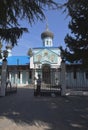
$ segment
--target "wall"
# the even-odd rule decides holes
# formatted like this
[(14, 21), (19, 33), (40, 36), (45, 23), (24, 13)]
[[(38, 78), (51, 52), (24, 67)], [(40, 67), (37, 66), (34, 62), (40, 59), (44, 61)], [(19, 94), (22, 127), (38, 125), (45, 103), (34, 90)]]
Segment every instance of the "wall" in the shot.
[(72, 71), (68, 71), (66, 74), (66, 86), (67, 88), (80, 89), (88, 89), (88, 78), (86, 76), (86, 72), (82, 71), (78, 71), (74, 72), (74, 70)]

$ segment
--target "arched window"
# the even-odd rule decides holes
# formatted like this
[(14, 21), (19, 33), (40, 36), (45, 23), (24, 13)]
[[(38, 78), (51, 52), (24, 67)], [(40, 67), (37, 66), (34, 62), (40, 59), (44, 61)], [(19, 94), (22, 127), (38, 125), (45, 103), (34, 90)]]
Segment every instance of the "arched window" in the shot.
[(48, 41), (47, 39), (47, 46), (49, 42)]

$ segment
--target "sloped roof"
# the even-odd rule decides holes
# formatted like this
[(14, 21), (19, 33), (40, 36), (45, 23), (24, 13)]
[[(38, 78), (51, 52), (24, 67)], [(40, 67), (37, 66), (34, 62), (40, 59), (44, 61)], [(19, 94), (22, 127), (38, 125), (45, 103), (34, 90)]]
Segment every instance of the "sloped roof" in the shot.
[(28, 56), (11, 56), (7, 58), (7, 64), (10, 65), (28, 65), (30, 62), (30, 57)]
[(60, 47), (53, 46), (49, 46), (51, 47), (47, 46), (49, 47), (42, 46), (44, 47), (36, 47), (32, 49), (58, 49)]

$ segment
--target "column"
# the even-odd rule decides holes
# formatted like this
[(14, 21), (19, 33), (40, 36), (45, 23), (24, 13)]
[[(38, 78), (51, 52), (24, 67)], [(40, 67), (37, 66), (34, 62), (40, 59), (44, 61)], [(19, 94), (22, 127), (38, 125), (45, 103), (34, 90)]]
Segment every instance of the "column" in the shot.
[(66, 70), (65, 63), (62, 59), (61, 66), (61, 85), (62, 91), (61, 89), (61, 94), (63, 97), (66, 93)]
[(2, 66), (1, 79), (1, 91), (0, 89), (1, 93), (0, 91), (0, 96), (5, 96), (5, 90), (6, 86), (7, 74), (7, 60), (5, 59), (4, 61), (3, 59)]
[(9, 80), (12, 81), (11, 76), (11, 72), (9, 72)]
[(26, 85), (28, 85), (28, 80), (29, 76), (28, 75), (28, 70), (26, 73)]
[(15, 84), (17, 87), (18, 81), (18, 76), (16, 71), (15, 76)]
[(22, 84), (22, 72), (20, 72), (20, 84)]

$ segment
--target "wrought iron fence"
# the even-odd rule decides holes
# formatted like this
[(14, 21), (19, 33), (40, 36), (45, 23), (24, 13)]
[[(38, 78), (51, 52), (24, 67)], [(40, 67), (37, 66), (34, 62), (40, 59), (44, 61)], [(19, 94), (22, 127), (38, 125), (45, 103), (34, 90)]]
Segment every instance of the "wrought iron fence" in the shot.
[(34, 80), (35, 84), (35, 88), (34, 88), (36, 91), (37, 87), (37, 83), (38, 75), (42, 76), (41, 77), (41, 92), (60, 92), (61, 90), (61, 69), (55, 69), (45, 70), (45, 71), (41, 69), (38, 69), (34, 70), (35, 75), (34, 73), (35, 77), (34, 76), (35, 82)]

